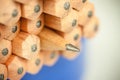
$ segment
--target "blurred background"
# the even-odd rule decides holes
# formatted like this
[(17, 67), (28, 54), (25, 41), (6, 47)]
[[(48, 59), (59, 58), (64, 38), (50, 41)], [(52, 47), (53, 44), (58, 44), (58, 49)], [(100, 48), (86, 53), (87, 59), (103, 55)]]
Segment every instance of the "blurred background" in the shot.
[(22, 80), (120, 80), (120, 0), (89, 0), (94, 3), (96, 12), (96, 16), (98, 16), (100, 20), (100, 26), (98, 34), (94, 38), (90, 39), (83, 39), (82, 42), (82, 46), (83, 46), (81, 54), (79, 57), (72, 61), (69, 61), (61, 57), (55, 66), (51, 67), (44, 66), (43, 68), (38, 74), (34, 75), (26, 74), (23, 78)]
[(99, 17), (100, 21), (100, 29), (98, 33), (95, 38), (86, 41), (86, 42), (87, 46), (86, 44), (87, 50), (85, 56), (86, 63), (85, 68), (86, 72), (85, 70), (84, 79), (82, 80), (120, 80), (120, 0), (89, 0), (94, 3), (96, 11), (96, 15)]

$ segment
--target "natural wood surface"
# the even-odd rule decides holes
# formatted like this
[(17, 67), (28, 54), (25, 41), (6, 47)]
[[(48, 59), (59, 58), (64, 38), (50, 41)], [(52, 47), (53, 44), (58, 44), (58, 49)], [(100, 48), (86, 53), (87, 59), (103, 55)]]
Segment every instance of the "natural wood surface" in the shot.
[(37, 35), (39, 32), (40, 34), (40, 32), (44, 26), (44, 14), (40, 15), (40, 17), (34, 20), (30, 20), (23, 18), (21, 20), (21, 27), (20, 27), (22, 31), (23, 31), (33, 34)]
[(17, 38), (16, 36), (12, 42), (12, 48), (13, 54), (14, 54), (23, 58), (31, 60), (29, 59), (31, 59), (37, 54), (39, 53), (40, 49), (40, 40), (37, 36), (30, 34), (22, 32), (20, 32), (17, 36)]
[(12, 51), (11, 41), (10, 41), (3, 39), (0, 41), (0, 63), (5, 63), (12, 53), (12, 52), (11, 49)]
[(23, 4), (27, 4), (31, 1), (33, 0), (13, 0), (13, 1)]
[(28, 4), (24, 4), (21, 6), (22, 10), (22, 17), (27, 18), (25, 19), (35, 20), (36, 19), (42, 14), (43, 10), (43, 0), (31, 0)]
[(43, 54), (40, 53), (38, 54), (33, 58), (30, 60), (29, 60), (26, 62), (27, 66), (27, 72), (31, 74), (36, 74), (42, 69), (44, 62), (44, 58)]
[[(81, 48), (81, 42), (80, 41), (82, 37), (82, 32), (81, 28), (77, 26), (75, 29), (72, 29), (74, 30), (69, 33), (64, 33), (58, 32), (58, 34), (59, 34), (67, 41), (80, 48)], [(59, 52), (63, 55), (61, 56), (63, 56), (68, 59), (71, 60), (75, 59), (80, 53), (78, 52), (73, 52), (65, 50)]]
[(0, 65), (0, 80), (7, 80), (7, 76), (8, 72), (7, 71), (7, 67), (5, 65), (1, 64)]
[(6, 63), (8, 74), (8, 79), (13, 80), (19, 80), (25, 75), (26, 71), (26, 64), (25, 66), (26, 61), (16, 56), (13, 55), (12, 54)]
[(85, 26), (83, 29), (83, 36), (87, 38), (91, 38), (95, 37), (96, 33), (97, 34), (99, 27), (99, 21), (97, 17), (95, 15), (94, 17), (90, 19), (90, 20)]
[(6, 25), (7, 26), (11, 26), (15, 24), (19, 19), (21, 17), (21, 13), (20, 4), (13, 2), (15, 1), (9, 0), (0, 0), (0, 23)]
[(57, 17), (62, 18), (68, 15), (68, 14), (71, 9), (71, 1), (69, 0), (44, 0), (44, 13), (52, 15)]
[(72, 9), (70, 13), (68, 14), (69, 15), (63, 18), (61, 18), (54, 16), (46, 14), (45, 15), (45, 25), (50, 28), (60, 31), (65, 32), (69, 32), (73, 30), (78, 24), (78, 12)]
[(94, 14), (94, 7), (93, 3), (89, 2), (86, 2), (83, 7), (79, 12), (79, 17), (78, 24), (81, 26), (85, 26), (85, 25), (90, 19), (90, 17), (91, 19)]
[[(40, 32), (39, 36), (41, 41), (41, 49), (44, 50), (64, 50), (67, 48), (65, 46), (67, 43), (64, 39), (53, 31), (47, 28), (42, 28), (44, 29)], [(46, 37), (46, 35), (47, 35), (47, 36)]]
[(59, 54), (58, 51), (48, 51), (42, 50), (41, 53), (42, 54), (44, 55), (44, 65), (48, 66), (52, 66), (56, 63), (59, 58)]
[(15, 23), (15, 24), (11, 26), (7, 26), (3, 25), (0, 24), (0, 30), (3, 38), (11, 41), (12, 40), (16, 37), (20, 30), (20, 22), (19, 22)]
[(78, 11), (80, 11), (83, 7), (83, 5), (87, 2), (89, 1), (87, 0), (71, 0), (72, 8), (73, 8)]

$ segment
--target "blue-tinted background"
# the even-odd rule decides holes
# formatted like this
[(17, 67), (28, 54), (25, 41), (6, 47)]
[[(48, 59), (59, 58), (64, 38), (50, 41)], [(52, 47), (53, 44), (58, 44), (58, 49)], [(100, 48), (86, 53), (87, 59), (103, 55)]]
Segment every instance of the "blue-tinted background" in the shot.
[(80, 80), (81, 76), (82, 77), (84, 70), (84, 57), (86, 49), (85, 46), (85, 39), (82, 39), (82, 47), (83, 47), (81, 51), (79, 56), (77, 58), (73, 60), (68, 60), (64, 58), (61, 56), (60, 57), (56, 64), (55, 65), (51, 67), (43, 66), (42, 70), (37, 74), (36, 75), (32, 75), (27, 73), (22, 79), (23, 80)]

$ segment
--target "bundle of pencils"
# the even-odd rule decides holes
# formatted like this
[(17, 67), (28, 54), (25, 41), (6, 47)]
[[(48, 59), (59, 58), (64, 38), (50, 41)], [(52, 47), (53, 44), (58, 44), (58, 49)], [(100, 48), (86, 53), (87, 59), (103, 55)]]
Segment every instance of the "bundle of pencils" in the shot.
[(8, 79), (13, 80), (20, 80), (25, 74), (27, 72), (31, 74), (35, 74), (39, 71), (41, 70), (43, 65), (52, 66), (56, 63), (60, 55), (67, 59), (71, 60), (75, 58), (79, 55), (81, 46), (81, 37), (90, 38), (94, 37), (98, 30), (98, 27), (99, 23), (97, 18), (94, 13), (94, 5), (90, 2), (86, 0), (0, 0), (0, 53), (0, 80), (4, 80)]

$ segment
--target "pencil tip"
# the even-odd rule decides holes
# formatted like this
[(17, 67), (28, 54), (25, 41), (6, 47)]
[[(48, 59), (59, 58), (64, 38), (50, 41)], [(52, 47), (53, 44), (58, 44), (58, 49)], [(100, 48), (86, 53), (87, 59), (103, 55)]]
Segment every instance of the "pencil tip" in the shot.
[(66, 44), (66, 50), (72, 51), (75, 52), (80, 52), (80, 49), (71, 44)]

